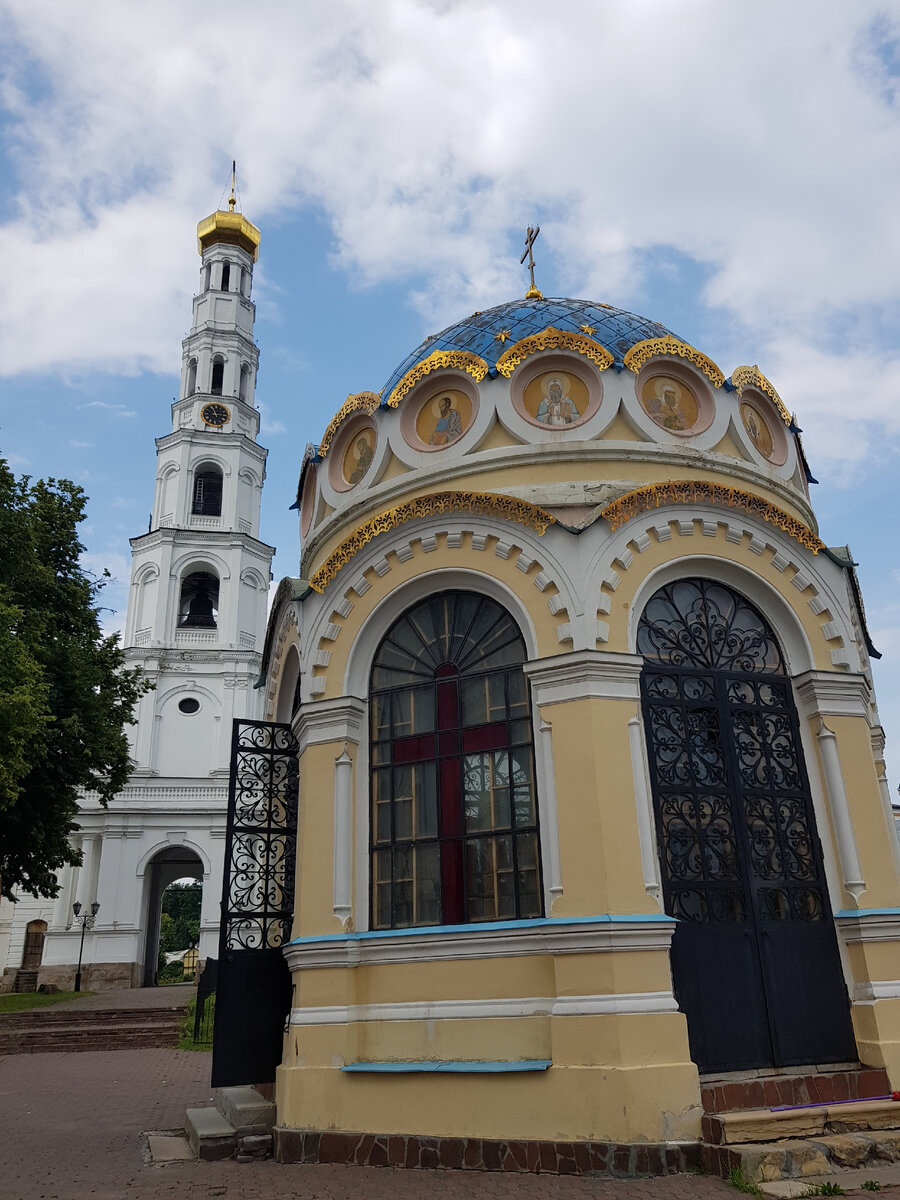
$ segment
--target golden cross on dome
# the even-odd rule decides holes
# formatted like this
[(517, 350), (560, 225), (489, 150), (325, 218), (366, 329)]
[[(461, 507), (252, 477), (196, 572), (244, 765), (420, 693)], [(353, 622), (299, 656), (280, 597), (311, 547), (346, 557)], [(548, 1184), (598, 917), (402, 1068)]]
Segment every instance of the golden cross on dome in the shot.
[(527, 256), (530, 276), (530, 286), (526, 294), (525, 299), (543, 299), (543, 295), (535, 285), (534, 274), (535, 263), (533, 258), (532, 249), (535, 241), (540, 232), (540, 226), (534, 227), (528, 226), (526, 236), (526, 248), (520, 259), (520, 263), (524, 263)]
[(237, 201), (236, 198), (236, 162), (234, 159), (232, 165), (231, 188), (231, 194), (228, 200), (228, 206), (230, 211), (234, 213)]

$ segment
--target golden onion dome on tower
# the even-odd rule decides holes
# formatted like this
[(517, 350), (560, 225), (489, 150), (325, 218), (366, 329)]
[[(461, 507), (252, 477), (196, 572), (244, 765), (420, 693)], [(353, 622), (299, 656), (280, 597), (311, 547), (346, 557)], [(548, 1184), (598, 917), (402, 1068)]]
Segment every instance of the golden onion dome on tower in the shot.
[(257, 261), (260, 236), (260, 230), (236, 210), (236, 200), (233, 194), (228, 199), (228, 211), (218, 210), (201, 221), (197, 226), (198, 252), (202, 255), (204, 250), (215, 244), (237, 245), (250, 255), (253, 261)]

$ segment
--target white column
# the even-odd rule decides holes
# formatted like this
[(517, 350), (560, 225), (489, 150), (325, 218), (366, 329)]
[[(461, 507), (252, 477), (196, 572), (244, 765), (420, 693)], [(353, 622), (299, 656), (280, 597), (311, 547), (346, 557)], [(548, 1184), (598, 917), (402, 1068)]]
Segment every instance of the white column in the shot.
[(77, 897), (85, 909), (89, 910), (91, 905), (96, 899), (97, 873), (99, 866), (100, 834), (91, 834), (83, 835), (82, 842), (83, 860), (78, 880)]
[(646, 891), (658, 900), (660, 896), (660, 881), (657, 848), (654, 833), (654, 819), (642, 730), (642, 722), (636, 715), (628, 721), (628, 733), (631, 756), (643, 878)]
[(55, 899), (50, 926), (51, 931), (62, 931), (66, 929), (70, 921), (71, 905), (71, 895), (73, 868), (71, 864), (65, 864), (58, 875), (59, 891)]
[(333, 910), (346, 927), (352, 911), (351, 879), (352, 867), (352, 785), (353, 765), (345, 742), (341, 755), (335, 760), (334, 775), (334, 825)]
[(865, 886), (849, 809), (846, 789), (841, 769), (836, 737), (820, 716), (817, 740), (821, 755), (827, 793), (834, 825), (843, 882), (846, 890), (856, 898), (865, 890)]
[(552, 743), (552, 724), (541, 718), (539, 726), (539, 761), (541, 768), (541, 785), (538, 795), (539, 807), (542, 811), (541, 826), (542, 856), (547, 869), (545, 884), (548, 897), (547, 912), (551, 910), (553, 902), (563, 891), (559, 837), (557, 798)]

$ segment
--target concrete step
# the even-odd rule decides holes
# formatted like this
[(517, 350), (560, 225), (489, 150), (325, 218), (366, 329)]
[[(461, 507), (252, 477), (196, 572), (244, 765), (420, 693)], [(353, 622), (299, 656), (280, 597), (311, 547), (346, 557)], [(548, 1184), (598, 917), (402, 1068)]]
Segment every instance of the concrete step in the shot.
[(0, 1031), (15, 1029), (38, 1028), (42, 1029), (60, 1025), (81, 1025), (102, 1024), (106, 1027), (114, 1025), (138, 1025), (166, 1020), (179, 1021), (187, 1009), (183, 1005), (144, 1009), (126, 1008), (94, 1009), (82, 1009), (68, 1008), (64, 1002), (60, 1007), (43, 1008), (0, 1014)]
[(107, 1050), (142, 1047), (170, 1047), (176, 1040), (184, 1010), (180, 1008), (145, 1010), (72, 1010), (68, 1012), (5, 1014), (0, 1021), (0, 1055), (47, 1052), (65, 1052), (100, 1049)]
[(732, 1170), (740, 1170), (746, 1180), (760, 1185), (787, 1180), (802, 1180), (807, 1187), (812, 1179), (830, 1179), (844, 1186), (842, 1175), (849, 1171), (870, 1171), (900, 1162), (900, 1129), (870, 1129), (851, 1133), (838, 1133), (772, 1142), (717, 1145), (701, 1144), (701, 1165), (706, 1172), (727, 1178)]
[(276, 1118), (275, 1104), (267, 1100), (252, 1086), (234, 1086), (219, 1089), (217, 1097), (217, 1107), (221, 1113), (230, 1123), (240, 1137), (271, 1134)]
[(189, 1143), (196, 1158), (206, 1161), (212, 1161), (233, 1157), (237, 1151), (238, 1137), (234, 1127), (216, 1108), (195, 1108), (185, 1110), (185, 1129)]
[(762, 1109), (730, 1112), (703, 1116), (702, 1123), (704, 1140), (715, 1145), (773, 1142), (783, 1140), (860, 1131), (900, 1128), (900, 1103), (890, 1100), (868, 1100), (781, 1110)]
[[(877, 1189), (893, 1187), (900, 1184), (900, 1164), (890, 1166), (872, 1166), (859, 1170), (842, 1172), (839, 1177), (840, 1186), (847, 1192), (862, 1188), (867, 1183), (876, 1183), (881, 1186)], [(759, 1184), (759, 1189), (763, 1195), (790, 1200), (799, 1197), (809, 1196), (811, 1190), (826, 1182), (836, 1182), (834, 1175), (829, 1176), (811, 1176), (802, 1180), (785, 1180)]]

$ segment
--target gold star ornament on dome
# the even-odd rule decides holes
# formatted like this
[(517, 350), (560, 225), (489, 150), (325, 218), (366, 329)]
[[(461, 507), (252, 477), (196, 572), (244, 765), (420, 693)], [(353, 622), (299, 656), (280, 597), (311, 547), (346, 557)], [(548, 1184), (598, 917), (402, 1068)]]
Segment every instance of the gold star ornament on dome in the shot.
[(596, 327), (586, 323), (579, 326), (582, 333), (583, 333), (587, 336), (591, 336), (596, 333)]
[(494, 340), (496, 340), (503, 344), (511, 338), (511, 331), (508, 329), (501, 329), (498, 333), (494, 335)]

